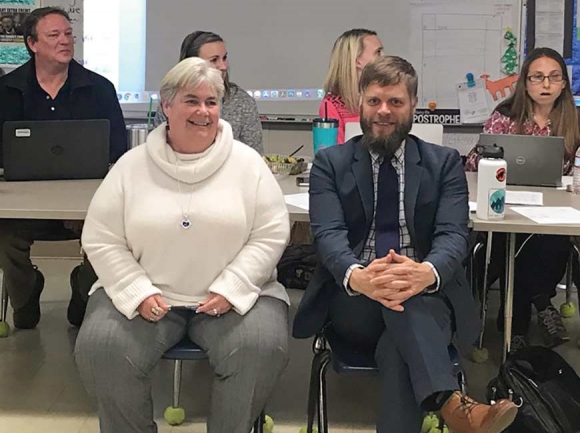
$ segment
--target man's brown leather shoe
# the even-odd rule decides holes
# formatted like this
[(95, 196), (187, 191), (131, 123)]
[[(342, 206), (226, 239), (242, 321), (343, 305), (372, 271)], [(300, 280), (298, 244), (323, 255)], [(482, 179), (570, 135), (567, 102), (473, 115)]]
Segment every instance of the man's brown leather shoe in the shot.
[(496, 404), (492, 405), (481, 404), (468, 397), (456, 391), (444, 405), (441, 410), (441, 415), (452, 433), (499, 433), (505, 430), (514, 420), (517, 414), (517, 408), (515, 404), (508, 400), (499, 400)]

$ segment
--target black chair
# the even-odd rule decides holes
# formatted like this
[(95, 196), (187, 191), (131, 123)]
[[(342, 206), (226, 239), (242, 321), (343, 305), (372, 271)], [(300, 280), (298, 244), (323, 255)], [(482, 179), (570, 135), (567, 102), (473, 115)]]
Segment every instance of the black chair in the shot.
[[(355, 374), (371, 376), (378, 376), (378, 369), (375, 362), (373, 353), (355, 350), (334, 333), (330, 328), (326, 327), (323, 331), (316, 336), (313, 342), (314, 357), (312, 362), (307, 411), (308, 422), (307, 427), (307, 433), (312, 433), (315, 414), (317, 415), (318, 427), (318, 433), (328, 433), (328, 420), (326, 390), (326, 373), (328, 365), (332, 363), (333, 370), (338, 374), (347, 375)], [(461, 391), (465, 393), (466, 388), (465, 377), (459, 363), (459, 356), (454, 346), (449, 346), (450, 357), (454, 366), (454, 373), (457, 377)]]
[[(185, 418), (185, 411), (179, 405), (181, 387), (182, 367), (182, 361), (194, 361), (207, 359), (207, 355), (204, 350), (194, 343), (187, 337), (185, 338), (165, 353), (161, 358), (174, 361), (173, 390), (173, 404), (165, 409), (164, 418), (169, 425), (178, 425), (182, 424)], [(264, 433), (264, 425), (267, 421), (264, 411), (263, 411), (255, 422), (253, 432), (256, 433)], [(268, 419), (270, 428), (271, 431), (272, 421)]]

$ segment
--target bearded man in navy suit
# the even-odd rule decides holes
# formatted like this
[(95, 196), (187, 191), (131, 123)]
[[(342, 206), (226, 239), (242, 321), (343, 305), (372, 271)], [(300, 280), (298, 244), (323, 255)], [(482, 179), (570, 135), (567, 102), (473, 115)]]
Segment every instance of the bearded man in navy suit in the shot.
[(355, 349), (374, 353), (381, 381), (377, 429), (379, 433), (407, 433), (420, 431), (423, 411), (439, 411), (452, 431), (459, 433), (499, 433), (513, 422), (518, 410), (512, 402), (504, 400), (490, 406), (478, 403), (460, 392), (447, 347), (454, 343), (465, 353), (478, 338), (478, 316), (462, 265), (468, 251), (468, 189), (460, 155), (456, 150), (428, 143), (410, 134), (417, 97), (418, 77), (412, 65), (398, 57), (385, 56), (366, 65), (360, 77), (362, 136), (355, 137), (344, 144), (318, 151), (310, 175), (310, 221), (321, 263), (308, 286), (295, 319), (293, 333), (296, 338), (308, 338), (325, 328)]

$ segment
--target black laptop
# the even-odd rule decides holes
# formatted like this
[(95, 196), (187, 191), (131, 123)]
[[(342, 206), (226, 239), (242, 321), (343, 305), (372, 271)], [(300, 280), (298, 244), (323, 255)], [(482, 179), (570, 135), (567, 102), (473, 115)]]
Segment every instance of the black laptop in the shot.
[(104, 119), (97, 120), (17, 121), (6, 121), (3, 126), (3, 155), (4, 177), (6, 181), (59, 180), (72, 179), (93, 179), (104, 178), (108, 171), (109, 161), (110, 126), (108, 120)]
[(478, 144), (485, 145), (491, 145), (496, 144), (504, 149), (504, 158), (507, 164), (507, 184), (511, 185), (556, 187), (561, 186), (564, 158), (564, 137), (498, 134), (488, 134), (482, 133)]

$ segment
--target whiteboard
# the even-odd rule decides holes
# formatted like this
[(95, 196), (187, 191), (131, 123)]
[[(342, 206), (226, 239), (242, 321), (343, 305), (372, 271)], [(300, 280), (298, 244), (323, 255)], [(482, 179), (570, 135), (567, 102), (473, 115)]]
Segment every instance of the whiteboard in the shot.
[[(363, 2), (337, 2), (333, 0), (295, 0), (288, 2), (257, 0), (247, 0), (236, 2), (229, 0), (216, 0), (204, 2), (147, 0), (147, 13), (146, 82), (148, 90), (157, 89), (163, 76), (177, 61), (181, 42), (184, 36), (196, 30), (214, 31), (224, 37), (230, 56), (231, 79), (245, 89), (308, 88), (322, 87), (333, 43), (342, 32), (351, 28), (362, 27), (376, 30), (385, 47), (385, 53), (401, 56), (411, 61), (420, 75), (422, 96), (420, 106), (425, 107), (435, 98), (439, 108), (458, 108), (455, 86), (469, 72), (479, 75), (486, 73), (493, 79), (501, 78), (500, 61), (502, 49), (502, 27), (510, 25), (515, 35), (519, 34), (522, 5), (519, 0), (463, 0), (401, 1), (367, 0)], [(258, 105), (261, 113), (312, 115), (317, 113), (319, 101), (284, 102), (259, 100)], [(494, 26), (481, 41), (480, 34), (472, 30), (473, 25)], [(431, 17), (418, 21), (422, 13), (430, 13)], [(437, 31), (442, 22), (449, 31)], [(428, 25), (436, 26), (430, 37)]]
[(508, 48), (508, 42), (504, 39), (507, 29), (511, 29), (512, 33), (519, 35), (521, 9), (513, 2), (478, 2), (474, 3), (467, 1), (439, 2), (413, 1), (411, 5), (411, 33), (409, 59), (416, 69), (420, 79), (418, 102), (418, 107), (428, 107), (431, 102), (437, 103), (437, 108), (449, 109), (458, 107), (457, 83), (466, 81), (466, 75), (471, 72), (476, 80), (481, 77), (492, 82), (503, 79), (501, 58)]

